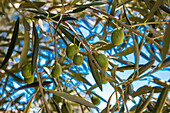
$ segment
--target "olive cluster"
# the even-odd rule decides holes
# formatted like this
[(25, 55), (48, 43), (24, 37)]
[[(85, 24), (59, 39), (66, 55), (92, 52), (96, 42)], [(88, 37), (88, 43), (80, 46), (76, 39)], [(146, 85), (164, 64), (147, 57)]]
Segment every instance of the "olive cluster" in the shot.
[(28, 84), (31, 84), (34, 80), (34, 75), (32, 73), (31, 65), (32, 64), (28, 63), (23, 66), (25, 67), (23, 67), (21, 72), (23, 77), (24, 77), (24, 81)]
[(69, 59), (73, 60), (73, 63), (76, 65), (81, 65), (83, 62), (83, 56), (80, 52), (79, 54), (79, 49), (77, 45), (72, 43), (73, 44), (69, 44), (69, 46), (67, 46), (66, 50), (66, 54)]

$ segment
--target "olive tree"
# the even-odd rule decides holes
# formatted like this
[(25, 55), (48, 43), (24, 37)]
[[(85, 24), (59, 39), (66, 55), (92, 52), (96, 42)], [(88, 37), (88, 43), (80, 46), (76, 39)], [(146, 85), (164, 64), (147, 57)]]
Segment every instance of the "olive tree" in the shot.
[[(169, 22), (170, 8), (170, 0), (116, 0), (106, 1), (66, 0), (1, 0), (0, 11), (0, 19), (1, 23), (0, 30), (0, 107), (1, 111), (20, 112), (30, 112), (28, 111), (43, 112), (72, 113), (77, 111), (82, 113), (95, 111), (103, 113), (116, 112), (131, 112), (140, 113), (145, 112), (162, 113), (168, 113), (170, 110), (170, 105), (168, 95), (170, 84), (169, 77), (170, 79), (169, 71), (170, 59), (169, 55), (170, 37), (170, 26)], [(104, 92), (103, 86), (107, 84), (113, 88), (107, 100), (94, 91), (94, 88)], [(99, 109), (100, 102), (104, 102), (106, 106)], [(142, 80), (144, 84), (135, 89), (134, 86), (141, 83)], [(132, 101), (133, 105), (127, 104)], [(121, 74), (127, 76), (122, 78)], [(159, 71), (159, 77), (156, 75)]]

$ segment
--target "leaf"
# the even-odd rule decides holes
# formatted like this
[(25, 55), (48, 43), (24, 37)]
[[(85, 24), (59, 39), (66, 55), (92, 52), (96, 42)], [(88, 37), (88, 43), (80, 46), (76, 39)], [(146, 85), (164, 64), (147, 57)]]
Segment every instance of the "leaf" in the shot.
[(161, 5), (163, 2), (163, 0), (157, 0), (153, 7), (148, 15), (148, 16), (145, 22), (149, 20), (154, 14)]
[(67, 94), (69, 93), (61, 92), (52, 90), (44, 89), (47, 91), (53, 93), (53, 94), (61, 97), (74, 102), (84, 105), (88, 107), (94, 108), (98, 108), (96, 106), (84, 99), (80, 97), (73, 95)]
[(70, 7), (80, 1), (81, 0), (74, 0), (70, 3)]
[(27, 55), (29, 48), (30, 40), (30, 36), (29, 38), (30, 32), (29, 34), (30, 27), (28, 23), (25, 19), (26, 18), (23, 18), (24, 30), (24, 43), (21, 54), (20, 60), (18, 66), (18, 68), (20, 68), (24, 61), (27, 56)]
[[(74, 38), (75, 38), (75, 42), (77, 45), (78, 47), (80, 42), (77, 40), (78, 39), (73, 36), (75, 35), (73, 35), (66, 29), (65, 29), (63, 25), (59, 25), (59, 28), (64, 35), (73, 43), (74, 43)], [(81, 43), (81, 47), (84, 47), (82, 45)]]
[(169, 50), (170, 46), (170, 37), (169, 39), (170, 35), (170, 22), (169, 22), (165, 30), (164, 36), (163, 39), (163, 47), (161, 51), (162, 62), (163, 61), (164, 61)]
[(91, 57), (90, 56), (89, 54), (88, 57), (88, 63), (91, 71), (94, 79), (96, 83), (99, 87), (102, 92), (102, 81), (100, 75), (99, 77), (99, 73), (96, 66), (94, 64)]
[(170, 57), (166, 58), (163, 62), (164, 63), (160, 63), (161, 66), (159, 67), (159, 65), (157, 66), (161, 69), (165, 67), (170, 66)]
[(96, 6), (102, 5), (107, 3), (101, 2), (92, 2), (90, 3), (89, 3), (81, 5), (76, 5), (73, 7), (88, 7), (98, 5)]
[(138, 76), (136, 70), (135, 73), (132, 74), (128, 79), (128, 80), (132, 78), (136, 78), (147, 70), (151, 67), (152, 67), (153, 63), (154, 65), (155, 60), (153, 60), (149, 62), (143, 66), (139, 69), (139, 73)]
[(152, 90), (152, 87), (146, 85), (142, 87), (141, 87), (135, 92), (131, 95), (134, 97), (139, 96), (139, 95), (148, 93), (149, 92)]
[(39, 88), (35, 93), (33, 97), (32, 95), (32, 97), (27, 104), (27, 105), (24, 110), (24, 113), (29, 113), (29, 110), (31, 106), (31, 104), (34, 98), (39, 90)]
[(21, 83), (22, 82), (24, 82), (24, 80), (20, 79), (22, 78), (16, 77), (18, 76), (13, 73), (5, 69), (4, 71), (9, 75), (13, 77), (13, 81), (14, 80)]
[(135, 113), (143, 113), (143, 110), (147, 107), (150, 102), (151, 99), (154, 92), (154, 89), (152, 89), (151, 93), (143, 104), (137, 109)]
[(68, 13), (76, 13), (81, 12), (88, 8), (89, 7), (79, 7), (81, 8), (77, 8), (73, 10), (68, 11)]
[[(18, 90), (27, 88), (31, 88), (38, 87), (39, 86), (39, 82), (33, 82), (35, 83), (28, 84), (20, 87), (15, 90)], [(50, 84), (51, 83), (53, 82), (44, 81), (42, 84), (42, 86), (45, 86)]]
[(111, 43), (108, 44), (106, 44), (100, 47), (96, 48), (96, 50), (108, 50), (116, 46)]
[(166, 88), (170, 88), (170, 82), (165, 82), (161, 80), (160, 80), (157, 78), (151, 75), (150, 76), (154, 78), (152, 79), (147, 79), (153, 82)]
[(136, 47), (133, 46), (129, 47), (122, 51), (112, 56), (124, 56), (129, 54), (133, 52), (134, 52), (134, 48)]
[(22, 2), (19, 7), (20, 8), (37, 8), (38, 7), (39, 8), (46, 4), (46, 2), (40, 2), (36, 1), (30, 2), (32, 1), (25, 1), (27, 2)]
[(153, 113), (161, 113), (163, 108), (168, 95), (169, 89), (170, 88), (163, 88), (163, 89), (160, 95), (159, 96), (159, 97), (154, 108), (154, 109)]
[(37, 64), (38, 51), (39, 47), (39, 39), (35, 25), (34, 21), (33, 23), (33, 28), (34, 42), (34, 46), (33, 51), (31, 64), (32, 68), (32, 75), (34, 72), (34, 70)]
[(19, 16), (17, 20), (18, 21), (16, 21), (13, 33), (10, 45), (9, 46), (7, 53), (4, 60), (3, 61), (0, 67), (1, 68), (7, 63), (12, 54), (13, 50), (14, 50), (16, 41), (18, 37), (19, 25)]

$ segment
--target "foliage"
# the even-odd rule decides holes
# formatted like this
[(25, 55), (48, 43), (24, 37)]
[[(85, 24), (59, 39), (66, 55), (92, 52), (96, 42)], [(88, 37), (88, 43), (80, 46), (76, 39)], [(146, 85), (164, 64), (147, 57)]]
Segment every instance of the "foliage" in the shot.
[[(55, 111), (61, 113), (62, 106), (65, 105), (64, 111), (68, 111), (68, 113), (72, 113), (71, 106), (74, 112), (76, 108), (83, 112), (92, 112), (91, 108), (103, 113), (116, 112), (133, 112), (140, 113), (145, 112), (162, 113), (168, 113), (170, 109), (170, 104), (168, 98), (167, 99), (170, 86), (169, 74), (170, 56), (169, 58), (170, 34), (170, 25), (169, 21), (170, 9), (170, 0), (122, 0), (100, 1), (90, 1), (74, 0), (70, 1), (56, 0), (1, 0), (0, 11), (0, 19), (1, 23), (0, 32), (0, 107), (1, 111), (22, 111), (26, 113), (30, 111), (43, 112), (51, 112)], [(72, 62), (73, 54), (70, 60), (66, 54), (66, 48), (72, 43), (76, 44), (80, 48), (76, 53), (83, 55), (83, 63), (79, 67)], [(25, 83), (24, 78), (20, 72), (26, 63), (31, 63), (31, 71), (34, 76), (34, 82), (30, 84)], [(101, 96), (95, 93), (93, 89), (98, 88), (103, 92), (103, 86), (107, 83), (114, 89), (107, 101)], [(120, 37), (124, 36), (123, 43), (114, 45), (112, 37), (116, 38), (112, 30), (122, 28), (125, 34)], [(105, 71), (94, 57), (98, 54), (102, 54), (107, 57), (103, 60), (108, 60), (109, 66)], [(102, 109), (93, 104), (91, 98), (94, 96), (107, 103), (106, 107)], [(62, 68), (60, 76), (52, 77), (51, 72), (53, 68), (58, 62)], [(160, 79), (162, 75), (158, 79), (155, 73), (159, 71), (167, 73), (165, 81)], [(134, 83), (138, 83), (145, 80), (145, 85), (134, 89)], [(53, 95), (60, 97), (60, 101), (56, 100)], [(129, 108), (129, 102), (134, 102), (133, 106)], [(121, 72), (126, 75), (126, 79), (120, 75)], [(89, 75), (94, 81), (87, 79)], [(23, 97), (28, 97), (24, 102)], [(148, 83), (154, 83), (151, 87)], [(158, 93), (161, 96), (153, 96)], [(127, 73), (130, 69), (132, 74)], [(129, 56), (134, 59), (130, 60)], [(110, 101), (114, 98), (114, 102)], [(136, 98), (140, 99), (137, 102)]]

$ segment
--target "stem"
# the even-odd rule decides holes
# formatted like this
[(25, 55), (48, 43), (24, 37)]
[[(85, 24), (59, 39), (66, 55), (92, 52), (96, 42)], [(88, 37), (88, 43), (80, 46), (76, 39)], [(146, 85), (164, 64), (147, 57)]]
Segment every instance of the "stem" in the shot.
[(47, 102), (46, 102), (43, 90), (41, 81), (40, 76), (38, 72), (38, 66), (36, 64), (36, 72), (39, 84), (40, 88), (40, 91), (42, 95), (44, 103), (47, 109), (47, 112), (50, 113), (51, 113), (47, 105)]
[(57, 57), (57, 51), (56, 44), (55, 31), (54, 32), (54, 37), (52, 34), (52, 30), (51, 26), (49, 22), (49, 19), (48, 22), (50, 29), (50, 33), (51, 37), (53, 40), (54, 44), (54, 48), (55, 60), (55, 64), (58, 62)]

